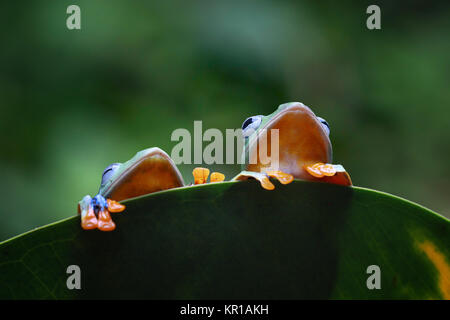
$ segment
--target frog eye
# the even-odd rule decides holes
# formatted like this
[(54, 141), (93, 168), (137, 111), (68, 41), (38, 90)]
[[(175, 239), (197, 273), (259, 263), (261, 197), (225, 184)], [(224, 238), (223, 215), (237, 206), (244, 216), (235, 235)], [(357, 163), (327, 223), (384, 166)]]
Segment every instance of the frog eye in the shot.
[(113, 175), (119, 167), (122, 164), (118, 163), (113, 163), (105, 168), (104, 172), (103, 170), (101, 185), (104, 185)]
[(324, 119), (320, 117), (317, 117), (320, 122), (321, 122), (322, 126), (326, 132), (328, 136), (330, 133), (330, 127), (327, 121)]
[(257, 130), (261, 123), (263, 115), (257, 115), (257, 116), (253, 116), (248, 118), (243, 122), (242, 127), (243, 132), (243, 136), (246, 137), (250, 136), (251, 134)]

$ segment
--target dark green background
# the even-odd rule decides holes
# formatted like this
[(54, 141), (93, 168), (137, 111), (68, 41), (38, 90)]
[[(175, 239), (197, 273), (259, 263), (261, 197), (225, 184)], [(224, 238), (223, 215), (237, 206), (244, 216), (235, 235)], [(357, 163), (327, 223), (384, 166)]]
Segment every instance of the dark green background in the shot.
[[(176, 143), (169, 140), (175, 128), (193, 129), (193, 120), (203, 120), (203, 128), (237, 128), (250, 115), (271, 113), (281, 102), (302, 101), (330, 123), (335, 163), (342, 163), (351, 174), (355, 185), (377, 189), (405, 197), (450, 217), (450, 201), (448, 197), (450, 169), (450, 89), (450, 44), (448, 37), (450, 22), (450, 3), (426, 4), (422, 1), (398, 2), (377, 2), (382, 11), (382, 30), (371, 31), (366, 28), (366, 8), (371, 2), (229, 1), (40, 1), (4, 1), (0, 6), (0, 96), (1, 124), (0, 191), (1, 197), (0, 240), (41, 225), (75, 214), (76, 202), (86, 194), (96, 194), (102, 169), (112, 162), (126, 161), (142, 148), (158, 146), (169, 152)], [(71, 31), (66, 28), (66, 9), (71, 3), (81, 6), (82, 29)], [(229, 179), (239, 171), (239, 166), (210, 166), (225, 173)], [(180, 165), (186, 181), (191, 181), (192, 165)]]

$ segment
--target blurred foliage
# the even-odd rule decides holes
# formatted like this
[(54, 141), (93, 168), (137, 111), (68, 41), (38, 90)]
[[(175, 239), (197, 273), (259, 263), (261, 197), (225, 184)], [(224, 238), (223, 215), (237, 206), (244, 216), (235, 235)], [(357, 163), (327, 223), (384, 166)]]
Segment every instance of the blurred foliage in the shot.
[[(279, 104), (290, 101), (302, 101), (330, 123), (335, 163), (342, 163), (351, 174), (355, 185), (370, 187), (405, 197), (450, 217), (450, 202), (447, 191), (450, 187), (450, 89), (450, 44), (448, 37), (450, 22), (450, 3), (414, 1), (407, 3), (378, 1), (382, 14), (382, 30), (371, 31), (366, 28), (366, 9), (370, 2), (230, 1), (62, 1), (41, 0), (22, 2), (7, 1), (1, 3), (0, 127), (2, 138), (0, 168), (2, 203), (0, 217), (0, 240), (35, 227), (75, 214), (76, 202), (86, 194), (96, 194), (102, 170), (110, 163), (126, 161), (144, 147), (158, 146), (170, 153), (176, 142), (169, 141), (172, 131), (177, 128), (193, 129), (193, 120), (203, 120), (203, 128), (237, 128), (250, 115), (271, 113)], [(66, 27), (66, 9), (71, 3), (81, 6), (82, 29), (70, 31)], [(240, 170), (238, 165), (215, 165), (209, 167), (225, 172), (229, 179)], [(193, 165), (179, 165), (186, 181), (190, 182)]]

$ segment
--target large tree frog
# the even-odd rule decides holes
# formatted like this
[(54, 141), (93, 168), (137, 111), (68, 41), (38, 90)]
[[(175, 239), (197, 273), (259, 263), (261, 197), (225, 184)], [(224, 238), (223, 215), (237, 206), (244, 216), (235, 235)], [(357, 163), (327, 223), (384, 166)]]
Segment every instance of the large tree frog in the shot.
[[(295, 178), (312, 181), (317, 181), (345, 185), (352, 185), (351, 178), (342, 165), (332, 165), (332, 146), (329, 138), (330, 128), (327, 122), (313, 113), (310, 108), (299, 102), (291, 102), (279, 106), (277, 110), (268, 116), (259, 115), (250, 117), (245, 120), (242, 126), (244, 141), (243, 164), (243, 171), (232, 180), (244, 180), (250, 178), (258, 179), (263, 187), (270, 190), (274, 188), (268, 177), (275, 177), (283, 184), (289, 183)], [(278, 165), (274, 167), (272, 161), (262, 160), (259, 149), (262, 144), (266, 146), (267, 158), (273, 158), (272, 152), (272, 140), (271, 129), (278, 129)]]

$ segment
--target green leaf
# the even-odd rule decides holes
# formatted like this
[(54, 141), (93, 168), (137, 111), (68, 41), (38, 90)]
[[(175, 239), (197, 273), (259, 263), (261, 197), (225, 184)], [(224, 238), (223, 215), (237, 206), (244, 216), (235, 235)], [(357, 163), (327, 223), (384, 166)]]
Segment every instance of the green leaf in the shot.
[[(81, 229), (79, 217), (73, 217), (24, 234), (0, 244), (0, 298), (7, 299), (135, 298), (156, 299), (311, 299), (345, 298), (370, 299), (450, 299), (450, 221), (423, 207), (391, 195), (363, 188), (299, 181), (286, 185), (277, 184), (274, 191), (263, 190), (256, 181), (218, 183), (170, 190), (126, 201), (127, 210), (112, 217), (118, 226), (114, 232), (86, 231)], [(81, 270), (81, 290), (69, 290), (65, 284), (70, 275), (65, 272), (69, 265), (78, 265)], [(366, 282), (371, 275), (366, 272), (370, 265), (379, 265), (381, 273), (381, 289), (368, 289)]]

